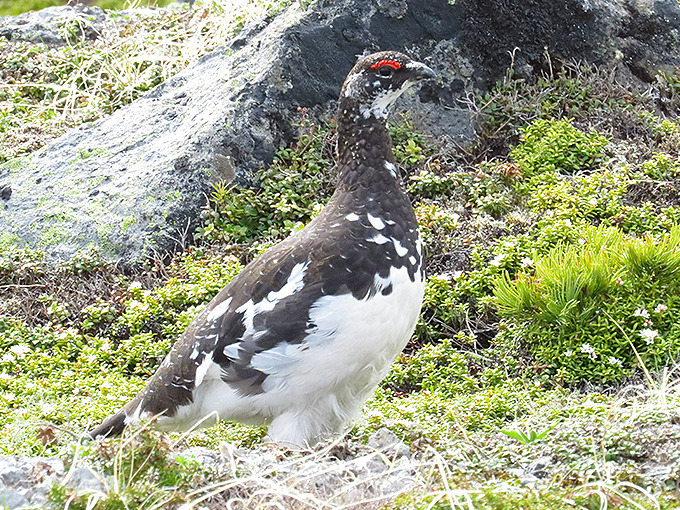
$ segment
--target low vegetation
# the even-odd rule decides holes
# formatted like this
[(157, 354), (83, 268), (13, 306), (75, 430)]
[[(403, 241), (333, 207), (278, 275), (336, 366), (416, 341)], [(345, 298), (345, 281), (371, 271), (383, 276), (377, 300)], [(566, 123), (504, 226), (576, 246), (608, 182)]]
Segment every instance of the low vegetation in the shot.
[[(679, 508), (680, 397), (676, 364), (680, 347), (680, 267), (680, 130), (677, 76), (660, 75), (653, 94), (637, 96), (601, 69), (565, 64), (530, 83), (509, 73), (492, 91), (470, 104), (480, 126), (478, 137), (464, 148), (438, 147), (403, 117), (391, 125), (400, 174), (412, 198), (425, 240), (429, 274), (423, 311), (413, 339), (346, 436), (346, 445), (361, 444), (379, 428), (388, 427), (410, 447), (419, 483), (387, 506), (396, 509), (656, 509)], [(281, 149), (252, 190), (217, 185), (193, 245), (167, 266), (151, 263), (146, 271), (125, 275), (90, 251), (56, 267), (48, 265), (39, 251), (18, 247), (13, 239), (0, 239), (0, 453), (27, 455), (59, 455), (70, 465), (91, 464), (111, 477), (104, 490), (82, 494), (60, 485), (50, 494), (54, 507), (115, 509), (238, 505), (325, 508), (322, 499), (308, 500), (295, 482), (268, 471), (256, 479), (244, 472), (218, 473), (176, 453), (180, 445), (259, 447), (264, 430), (225, 423), (181, 437), (137, 429), (121, 440), (93, 443), (81, 442), (82, 432), (132, 397), (158, 365), (174, 340), (215, 293), (263, 249), (307, 223), (321, 208), (333, 190), (333, 124), (315, 125), (302, 115), (299, 141)], [(79, 80), (62, 97), (47, 83), (67, 83), (52, 59), (109, 52), (112, 63), (122, 59), (91, 42), (69, 46), (58, 57), (41, 48), (28, 56), (2, 42), (4, 64), (15, 58), (14, 78), (30, 69), (38, 86), (1, 97), (6, 125), (57, 130), (116, 108), (146, 89), (117, 81), (114, 72), (91, 91)], [(179, 18), (212, 31), (220, 11), (214, 1), (199, 19), (185, 12), (167, 11), (132, 22), (118, 36), (140, 42), (138, 27), (150, 22), (162, 42)], [(196, 56), (173, 54), (138, 68), (140, 75), (157, 65), (158, 73), (144, 82), (148, 88)], [(35, 149), (11, 142), (10, 129), (5, 129), (4, 158)], [(79, 106), (68, 113), (60, 105), (70, 93)], [(304, 464), (306, 457), (296, 453), (290, 462)], [(30, 100), (36, 108), (18, 107)]]

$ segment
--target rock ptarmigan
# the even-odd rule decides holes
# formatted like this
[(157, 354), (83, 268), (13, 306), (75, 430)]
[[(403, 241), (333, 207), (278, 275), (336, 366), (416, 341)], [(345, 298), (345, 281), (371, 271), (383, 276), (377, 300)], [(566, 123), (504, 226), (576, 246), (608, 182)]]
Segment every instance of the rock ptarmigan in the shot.
[(435, 75), (430, 68), (398, 52), (380, 52), (360, 59), (350, 72), (341, 90), (337, 120), (337, 141), (339, 181), (331, 200), (312, 222), (251, 262), (220, 292), (192, 322), (139, 395), (93, 430), (91, 437), (120, 434), (126, 425), (159, 414), (155, 427), (164, 430), (187, 430), (203, 419), (202, 425), (212, 424), (218, 418), (268, 426), (268, 440), (279, 444), (301, 448), (340, 431), (369, 397), (411, 337), (420, 312), (424, 289), (423, 249), (412, 205), (400, 185), (386, 123), (389, 106), (412, 84)]

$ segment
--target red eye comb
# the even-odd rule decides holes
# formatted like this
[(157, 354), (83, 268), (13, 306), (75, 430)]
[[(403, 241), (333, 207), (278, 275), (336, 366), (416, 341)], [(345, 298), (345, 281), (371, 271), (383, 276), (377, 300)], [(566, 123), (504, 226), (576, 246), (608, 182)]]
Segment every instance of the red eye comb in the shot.
[(387, 66), (391, 67), (396, 70), (400, 69), (402, 65), (398, 62), (393, 60), (389, 60), (383, 59), (376, 63), (371, 66), (371, 69), (376, 69), (383, 66)]

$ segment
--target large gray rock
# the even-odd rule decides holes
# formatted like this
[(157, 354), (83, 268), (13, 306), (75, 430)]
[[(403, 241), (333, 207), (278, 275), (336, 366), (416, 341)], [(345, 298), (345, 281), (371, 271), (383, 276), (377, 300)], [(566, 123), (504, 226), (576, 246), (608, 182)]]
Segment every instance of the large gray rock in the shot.
[(55, 46), (66, 44), (66, 39), (96, 39), (106, 26), (111, 24), (101, 8), (78, 5), (74, 7), (50, 7), (37, 11), (30, 11), (14, 17), (10, 16), (0, 17), (0, 37), (13, 41), (21, 40)]
[(470, 119), (461, 102), (469, 91), (487, 91), (510, 65), (512, 53), (517, 71), (527, 76), (543, 71), (546, 47), (553, 60), (568, 59), (616, 67), (621, 78), (639, 86), (654, 79), (658, 69), (680, 66), (680, 8), (676, 0), (568, 0), (563, 2), (514, 0), (499, 3), (488, 0), (319, 0), (306, 10), (296, 2), (273, 19), (251, 25), (237, 37), (132, 104), (105, 119), (71, 131), (35, 155), (0, 167), (0, 229), (8, 236), (62, 258), (90, 244), (98, 245), (109, 258), (136, 264), (152, 254), (164, 254), (189, 241), (213, 183), (223, 180), (246, 184), (255, 171), (269, 164), (277, 148), (294, 140), (298, 106), (307, 108), (312, 117), (330, 117), (344, 77), (361, 52), (395, 48), (426, 62), (439, 73), (437, 81), (425, 85), (418, 93), (419, 100), (407, 99), (417, 125), (437, 138), (467, 139), (473, 134)]

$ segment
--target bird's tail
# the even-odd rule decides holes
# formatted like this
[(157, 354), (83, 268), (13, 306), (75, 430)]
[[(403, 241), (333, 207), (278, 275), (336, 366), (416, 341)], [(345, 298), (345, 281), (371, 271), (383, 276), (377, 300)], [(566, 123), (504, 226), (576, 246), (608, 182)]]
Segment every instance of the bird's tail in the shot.
[(129, 421), (129, 419), (134, 411), (139, 405), (140, 400), (138, 396), (115, 413), (106, 418), (101, 424), (89, 432), (88, 431), (88, 436), (93, 439), (100, 437), (114, 437), (122, 434)]

